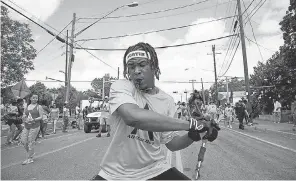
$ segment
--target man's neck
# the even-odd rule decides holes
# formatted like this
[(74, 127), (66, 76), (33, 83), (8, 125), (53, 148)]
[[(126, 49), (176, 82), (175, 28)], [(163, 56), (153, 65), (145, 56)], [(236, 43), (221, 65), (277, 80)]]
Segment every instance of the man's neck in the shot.
[(154, 87), (145, 91), (144, 92), (148, 94), (154, 95), (158, 93), (159, 91), (159, 89), (158, 88), (154, 86)]

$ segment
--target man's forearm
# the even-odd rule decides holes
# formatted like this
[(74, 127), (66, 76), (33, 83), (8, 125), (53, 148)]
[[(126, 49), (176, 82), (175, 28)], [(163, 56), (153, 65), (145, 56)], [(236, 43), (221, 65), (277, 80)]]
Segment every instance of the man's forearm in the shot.
[(160, 114), (152, 111), (141, 109), (138, 109), (134, 110), (130, 110), (132, 111), (136, 111), (132, 113), (134, 114), (130, 114), (130, 116), (133, 121), (125, 121), (129, 123), (128, 125), (139, 129), (148, 131), (157, 132), (175, 131), (188, 130), (189, 128), (189, 123), (190, 122), (177, 119), (176, 119), (166, 116)]
[(194, 141), (191, 141), (193, 140), (189, 138), (187, 134), (182, 135), (184, 136), (177, 136), (173, 138), (170, 142), (166, 144), (166, 147), (171, 151), (176, 151), (181, 150), (185, 148), (186, 148), (191, 145)]

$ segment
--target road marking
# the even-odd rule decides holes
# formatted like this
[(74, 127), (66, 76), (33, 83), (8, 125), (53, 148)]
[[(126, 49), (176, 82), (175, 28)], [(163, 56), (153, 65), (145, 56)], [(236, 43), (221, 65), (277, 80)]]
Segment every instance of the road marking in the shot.
[(173, 156), (172, 158), (172, 152), (169, 150), (167, 150), (167, 158), (168, 164), (172, 166), (172, 160)]
[[(70, 135), (73, 135), (78, 133), (80, 132), (75, 132), (77, 133), (66, 134), (65, 136), (64, 132), (62, 135), (56, 137), (52, 137), (45, 139), (44, 139), (39, 142), (47, 141), (45, 140), (50, 140), (54, 138), (58, 138)], [(22, 145), (18, 145), (16, 146), (10, 147), (3, 149), (0, 150), (3, 151), (13, 149), (18, 147), (22, 147)]]
[(176, 168), (182, 173), (184, 173), (183, 164), (182, 163), (181, 152), (180, 151), (176, 151)]
[(267, 141), (254, 136), (253, 136), (243, 133), (240, 132), (232, 129), (227, 128), (223, 126), (225, 128), (232, 131), (245, 136), (248, 137), (252, 138), (259, 141), (272, 145), (283, 149), (291, 151), (295, 153), (296, 153), (296, 150), (280, 145), (278, 145), (278, 144)]
[[(95, 137), (90, 137), (92, 138), (88, 138), (75, 143), (73, 143), (69, 145), (62, 147), (58, 149), (53, 150), (48, 152), (43, 153), (34, 157), (35, 158), (39, 158), (50, 154), (55, 153), (59, 151), (63, 150), (76, 145), (80, 144), (93, 139), (98, 139)], [(8, 165), (2, 167), (1, 170), (7, 168), (17, 165), (21, 164), (24, 161), (20, 161), (18, 162), (12, 163)]]

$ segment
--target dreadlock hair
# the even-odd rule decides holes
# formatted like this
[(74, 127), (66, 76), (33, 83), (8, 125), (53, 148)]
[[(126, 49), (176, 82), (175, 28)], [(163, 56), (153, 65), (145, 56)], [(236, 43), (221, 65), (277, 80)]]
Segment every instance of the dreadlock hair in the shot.
[(154, 48), (149, 44), (147, 43), (140, 42), (133, 46), (130, 46), (126, 51), (123, 58), (123, 63), (124, 67), (123, 76), (127, 79), (129, 79), (128, 74), (128, 70), (127, 66), (126, 57), (130, 52), (138, 50), (142, 50), (145, 51), (148, 58), (148, 54), (147, 52), (149, 52), (150, 56), (149, 63), (151, 67), (154, 72), (156, 78), (159, 80), (160, 71), (159, 67), (158, 58)]

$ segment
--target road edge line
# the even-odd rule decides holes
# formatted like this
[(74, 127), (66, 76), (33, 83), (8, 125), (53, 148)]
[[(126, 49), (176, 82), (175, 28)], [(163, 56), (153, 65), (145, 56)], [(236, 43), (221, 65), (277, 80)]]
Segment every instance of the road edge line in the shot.
[(232, 129), (227, 128), (223, 126), (225, 128), (228, 130), (232, 130), (230, 131), (240, 134), (244, 136), (249, 137), (256, 140), (269, 144), (273, 146), (275, 146), (283, 149), (288, 150), (292, 152), (296, 153), (296, 150), (280, 145), (279, 145), (275, 143), (270, 142), (256, 137), (254, 136), (253, 136), (243, 133), (240, 132)]
[(179, 150), (180, 151), (176, 151), (176, 168), (182, 173), (184, 173), (183, 164), (182, 165), (181, 151)]

